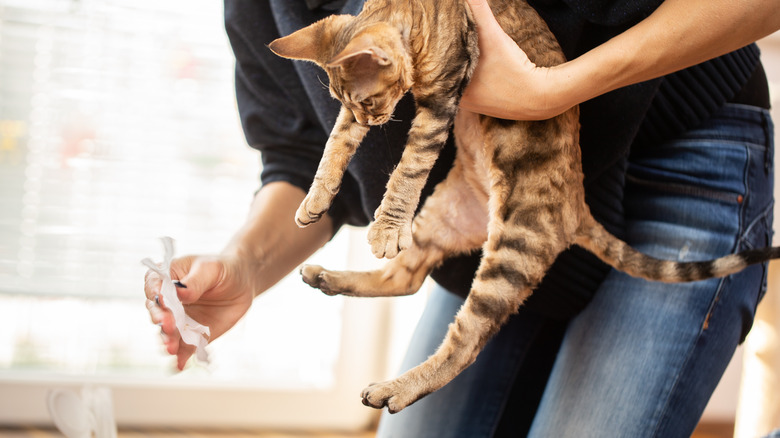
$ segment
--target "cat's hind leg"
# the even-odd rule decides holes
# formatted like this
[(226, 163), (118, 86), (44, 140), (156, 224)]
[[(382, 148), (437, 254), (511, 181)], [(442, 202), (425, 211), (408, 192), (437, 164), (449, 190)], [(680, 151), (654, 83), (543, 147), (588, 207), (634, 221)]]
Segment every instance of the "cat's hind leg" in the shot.
[(365, 405), (380, 409), (386, 406), (390, 413), (396, 413), (423, 397), (441, 388), (453, 379), (467, 367), (472, 364), (489, 339), (494, 336), (511, 314), (515, 313), (524, 300), (531, 292), (543, 275), (542, 270), (534, 270), (533, 274), (522, 270), (524, 266), (533, 265), (537, 262), (530, 260), (506, 260), (494, 253), (486, 252), (469, 295), (450, 326), (444, 340), (436, 352), (424, 362), (392, 380), (367, 386), (361, 394)]
[(430, 272), (448, 256), (470, 252), (479, 248), (487, 238), (487, 197), (467, 184), (461, 163), (457, 160), (447, 179), (438, 185), (414, 220), (413, 231), (413, 245), (388, 262), (380, 269), (366, 272), (344, 271), (330, 271), (318, 266), (304, 266), (301, 270), (304, 281), (330, 295), (338, 294), (367, 297), (408, 295), (416, 292)]
[(469, 294), (437, 351), (424, 362), (393, 380), (369, 386), (362, 393), (364, 404), (377, 408), (387, 406), (390, 412), (397, 412), (424, 396), (441, 388), (472, 363), (487, 342), (519, 307), (539, 283), (559, 252), (565, 248), (565, 239), (561, 238), (563, 209), (555, 199), (536, 196), (528, 181), (511, 178), (497, 170), (492, 178), (489, 235), (483, 247), (483, 255)]

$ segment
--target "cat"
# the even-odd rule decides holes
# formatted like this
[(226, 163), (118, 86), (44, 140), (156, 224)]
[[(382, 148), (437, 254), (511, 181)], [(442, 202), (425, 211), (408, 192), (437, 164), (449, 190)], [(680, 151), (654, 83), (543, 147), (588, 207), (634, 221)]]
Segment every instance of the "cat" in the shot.
[[(343, 104), (310, 189), (294, 218), (300, 227), (314, 223), (328, 210), (350, 160), (370, 126), (386, 124), (400, 98), (410, 90), (418, 107), (401, 160), (391, 175), (384, 196), (367, 235), (374, 255), (390, 259), (382, 269), (370, 272), (335, 272), (316, 266), (302, 266), (303, 281), (329, 295), (368, 296), (398, 296), (416, 293), (429, 273), (447, 257), (482, 249), (483, 255), (468, 296), (438, 350), (423, 363), (392, 380), (371, 385), (362, 391), (363, 404), (395, 413), (446, 384), (473, 362), (487, 341), (532, 293), (560, 252), (575, 244), (592, 252), (614, 268), (644, 279), (671, 282), (691, 281), (728, 275), (749, 265), (780, 257), (780, 247), (752, 250), (704, 262), (680, 262), (655, 259), (638, 252), (606, 231), (593, 217), (585, 202), (579, 143), (579, 109), (575, 107), (547, 121), (506, 121), (458, 110), (459, 99), (474, 70), (479, 56), (475, 23), (466, 0), (411, 1), (367, 0), (359, 16), (334, 15), (272, 42), (268, 48), (282, 57), (315, 62), (328, 73), (330, 93)], [(489, 3), (499, 23), (537, 66), (549, 67), (566, 61), (560, 47), (542, 19), (525, 1), (493, 0)], [(414, 216), (422, 187), (452, 127), (458, 152), (452, 170)]]

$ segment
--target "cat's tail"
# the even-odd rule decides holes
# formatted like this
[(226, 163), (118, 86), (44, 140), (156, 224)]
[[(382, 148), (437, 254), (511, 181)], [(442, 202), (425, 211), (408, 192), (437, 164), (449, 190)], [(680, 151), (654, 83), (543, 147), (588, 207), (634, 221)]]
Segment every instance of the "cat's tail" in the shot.
[(780, 258), (780, 247), (771, 247), (748, 250), (707, 261), (685, 262), (658, 259), (640, 252), (610, 233), (598, 221), (591, 217), (583, 220), (579, 235), (575, 243), (593, 253), (603, 261), (616, 269), (633, 276), (650, 280), (673, 283), (694, 281), (725, 276), (738, 272), (750, 265), (767, 261), (773, 259)]

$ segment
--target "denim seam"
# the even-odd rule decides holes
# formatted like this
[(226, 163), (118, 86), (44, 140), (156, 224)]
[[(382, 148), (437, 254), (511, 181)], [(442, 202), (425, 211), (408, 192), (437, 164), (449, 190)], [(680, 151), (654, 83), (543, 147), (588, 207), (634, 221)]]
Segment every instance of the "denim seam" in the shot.
[(682, 361), (676, 371), (673, 384), (668, 389), (665, 395), (665, 401), (658, 413), (653, 429), (652, 436), (662, 438), (658, 434), (662, 423), (662, 419), (666, 416), (669, 410), (671, 401), (670, 395), (674, 393), (676, 388), (680, 382), (682, 373), (693, 356), (693, 352), (706, 332), (705, 325), (714, 311), (720, 296), (725, 282), (725, 278), (721, 278), (714, 294), (705, 318), (702, 322), (699, 330), (685, 355), (685, 360)]
[(769, 204), (745, 229), (741, 234), (737, 244), (739, 248), (753, 249), (756, 247), (749, 241), (748, 237), (752, 232), (754, 227), (758, 226), (761, 222), (765, 220), (773, 211), (774, 207), (774, 201), (769, 203)]
[(698, 187), (692, 184), (678, 183), (660, 183), (632, 175), (626, 173), (626, 181), (633, 184), (646, 188), (652, 189), (685, 196), (696, 196), (736, 204), (740, 195), (739, 193), (724, 190), (710, 189)]
[(668, 149), (674, 149), (687, 146), (687, 145), (700, 147), (702, 143), (712, 143), (713, 141), (717, 141), (717, 146), (711, 146), (716, 148), (727, 149), (723, 146), (732, 146), (747, 147), (753, 149), (760, 149), (762, 152), (767, 149), (767, 145), (764, 143), (757, 142), (753, 139), (743, 138), (740, 139), (731, 137), (729, 138), (718, 138), (717, 136), (705, 135), (700, 135), (702, 136), (687, 137), (676, 142), (672, 145), (665, 145), (660, 147), (659, 150)]
[(750, 170), (753, 158), (753, 151), (748, 147), (744, 147), (747, 155), (743, 170), (744, 200), (748, 201), (740, 203), (739, 219), (738, 238), (735, 244), (734, 252), (738, 250), (741, 241), (746, 234), (745, 231), (747, 227), (745, 222), (746, 220), (745, 216), (747, 211), (748, 204), (752, 198), (752, 192), (750, 184)]
[(758, 123), (762, 123), (769, 117), (771, 117), (771, 111), (767, 109), (751, 105), (735, 103), (725, 103), (722, 108), (730, 111), (731, 117), (714, 116), (713, 120), (723, 119), (728, 120), (733, 120), (735, 119), (746, 122)]
[[(511, 395), (511, 391), (499, 391), (498, 397), (490, 397), (494, 401), (489, 407), (493, 414), (493, 418), (483, 423), (480, 428), (480, 435), (489, 438), (493, 436), (500, 423), (500, 419), (504, 414), (508, 400)], [(522, 361), (516, 361), (517, 366), (510, 371), (506, 372), (503, 380), (506, 382), (506, 387), (511, 388), (517, 377), (517, 372)], [(513, 354), (527, 352), (527, 348), (518, 348), (518, 343), (515, 342), (512, 349)], [(532, 340), (542, 329), (541, 325), (537, 325), (533, 333), (527, 333)]]

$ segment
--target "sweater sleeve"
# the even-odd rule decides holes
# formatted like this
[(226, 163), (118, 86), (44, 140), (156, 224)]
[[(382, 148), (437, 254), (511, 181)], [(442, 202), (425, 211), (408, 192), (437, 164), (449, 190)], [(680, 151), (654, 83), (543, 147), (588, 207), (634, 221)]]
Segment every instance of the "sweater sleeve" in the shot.
[[(249, 0), (225, 0), (225, 25), (228, 37), (236, 59), (235, 74), (236, 99), (240, 120), (248, 144), (261, 152), (262, 165), (261, 180), (263, 185), (283, 180), (308, 192), (313, 180), (328, 137), (329, 131), (324, 128), (313, 107), (297, 72), (292, 63), (273, 54), (266, 46), (279, 36), (269, 3)], [(342, 195), (338, 196), (328, 213), (333, 219), (336, 230), (345, 223), (353, 222), (350, 217), (352, 208), (363, 214), (351, 199), (352, 191), (347, 188)], [(345, 180), (345, 186), (353, 183)]]

